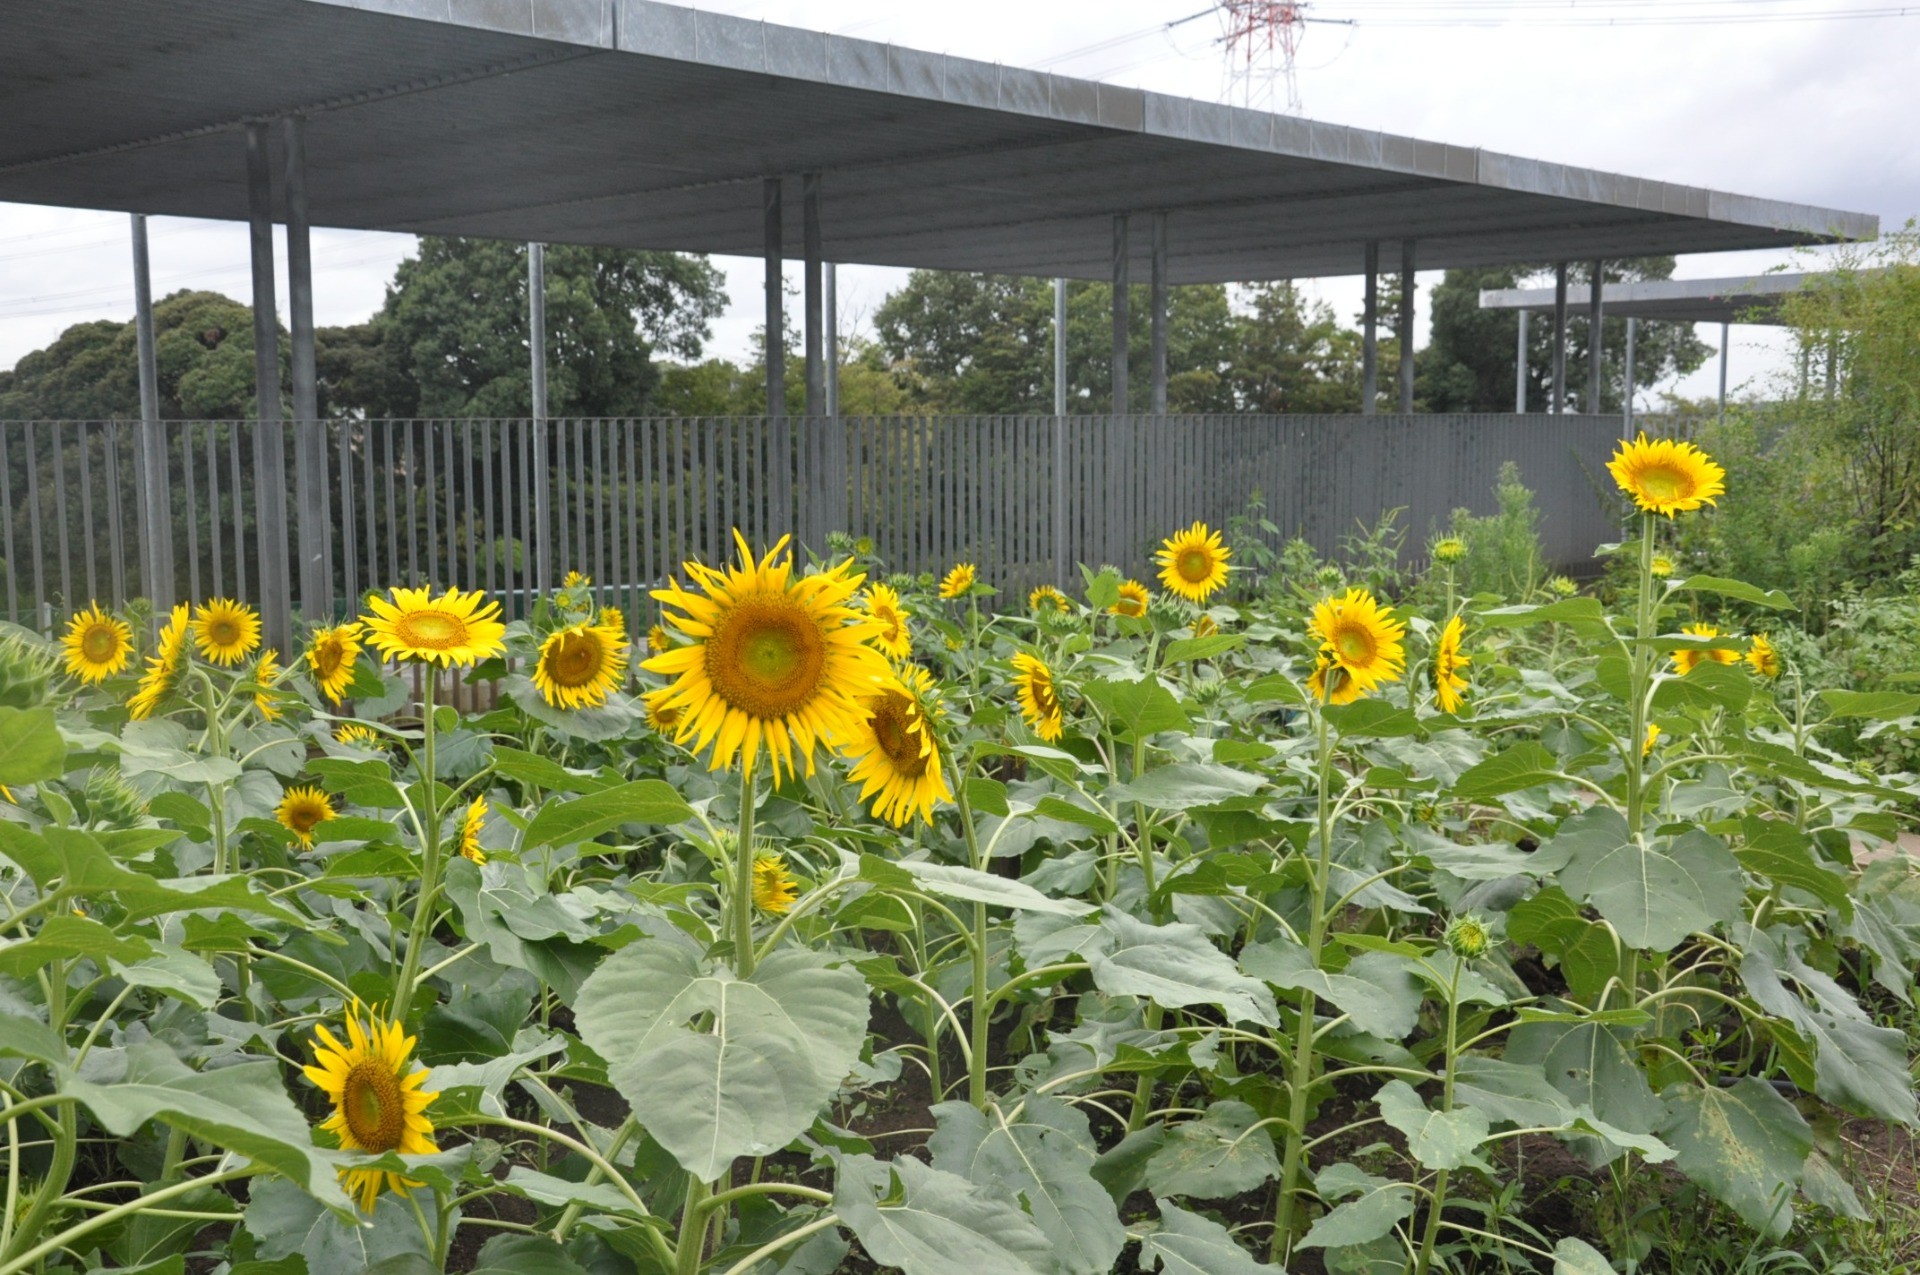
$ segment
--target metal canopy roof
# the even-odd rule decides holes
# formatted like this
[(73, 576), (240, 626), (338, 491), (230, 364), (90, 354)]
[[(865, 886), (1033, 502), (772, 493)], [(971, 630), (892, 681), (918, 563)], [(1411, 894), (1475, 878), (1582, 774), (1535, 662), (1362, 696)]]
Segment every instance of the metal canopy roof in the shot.
[[(1628, 317), (1686, 322), (1782, 325), (1778, 310), (1781, 300), (1819, 276), (1805, 273), (1776, 273), (1750, 277), (1645, 281), (1602, 284), (1602, 309), (1609, 317)], [(1554, 288), (1482, 290), (1480, 308), (1552, 311), (1555, 307)], [(1569, 290), (1569, 311), (1583, 310), (1589, 298), (1585, 288)]]
[[(246, 217), (242, 124), (250, 120), (303, 113), (314, 225), (755, 255), (762, 251), (762, 177), (823, 172), (824, 257), (841, 262), (1108, 278), (1113, 213), (1169, 211), (1171, 281), (1207, 282), (1359, 273), (1365, 241), (1416, 238), (1421, 268), (1760, 248), (1878, 234), (1877, 217), (1715, 192), (1247, 110), (634, 0), (67, 0), (0, 5), (0, 200), (226, 219)], [(801, 247), (798, 190), (786, 199), (788, 255)], [(1144, 262), (1149, 235), (1134, 234), (1134, 250)]]

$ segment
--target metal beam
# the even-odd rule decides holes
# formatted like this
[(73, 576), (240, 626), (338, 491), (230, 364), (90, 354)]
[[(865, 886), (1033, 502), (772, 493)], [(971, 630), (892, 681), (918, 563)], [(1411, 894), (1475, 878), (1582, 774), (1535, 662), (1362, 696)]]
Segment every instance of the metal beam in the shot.
[(824, 310), (820, 213), (820, 174), (811, 172), (802, 177), (803, 226), (804, 349), (805, 367), (806, 413), (809, 417), (825, 416), (827, 411), (823, 344)]
[(1057, 418), (1067, 415), (1068, 396), (1067, 375), (1067, 279), (1054, 278), (1053, 351), (1054, 413)]
[(1604, 334), (1603, 298), (1604, 274), (1604, 262), (1596, 259), (1591, 266), (1588, 314), (1588, 337), (1589, 341), (1587, 407), (1588, 414), (1597, 415), (1601, 413)]
[(1412, 238), (1402, 241), (1400, 291), (1398, 381), (1399, 391), (1399, 413), (1412, 414), (1414, 397), (1414, 326), (1416, 258), (1416, 243)]
[(546, 275), (543, 243), (528, 244), (528, 308), (534, 484), (534, 577), (536, 590), (545, 595), (552, 587), (551, 461), (548, 422), (548, 403), (546, 345)]
[(1112, 290), (1111, 413), (1123, 414), (1129, 411), (1130, 279), (1129, 215), (1122, 212), (1113, 218)]
[(1375, 415), (1378, 409), (1378, 285), (1379, 247), (1378, 241), (1367, 241), (1364, 251), (1363, 338), (1362, 363), (1362, 414)]
[(292, 631), (284, 444), (275, 282), (269, 125), (258, 123), (248, 125), (245, 135), (247, 168), (255, 367), (254, 492), (260, 600), (266, 644), (283, 652), (292, 651)]
[(1168, 312), (1169, 298), (1167, 265), (1168, 243), (1168, 213), (1162, 211), (1152, 214), (1151, 235), (1151, 319), (1152, 413), (1163, 416), (1168, 411)]
[(1529, 368), (1528, 353), (1528, 312), (1520, 311), (1518, 317), (1518, 336), (1516, 350), (1516, 378), (1514, 411), (1516, 415), (1523, 414), (1527, 411), (1527, 381)]
[(786, 416), (785, 352), (784, 348), (783, 207), (782, 179), (776, 177), (763, 180), (763, 237), (765, 329), (764, 349), (767, 415), (776, 419)]
[(1564, 413), (1566, 396), (1567, 291), (1568, 281), (1567, 266), (1564, 261), (1555, 265), (1553, 346), (1552, 355), (1552, 392), (1549, 411), (1555, 415)]
[(150, 602), (154, 624), (159, 622), (173, 606), (173, 559), (171, 541), (171, 496), (165, 434), (159, 408), (150, 264), (146, 216), (137, 213), (130, 216), (136, 312), (137, 355), (141, 420), (139, 439), (141, 538), (142, 591)]
[(325, 438), (318, 411), (310, 231), (304, 143), (305, 120), (296, 116), (282, 120), (285, 153), (284, 184), (287, 214), (286, 224), (295, 480), (301, 614), (311, 625), (331, 618), (332, 607)]

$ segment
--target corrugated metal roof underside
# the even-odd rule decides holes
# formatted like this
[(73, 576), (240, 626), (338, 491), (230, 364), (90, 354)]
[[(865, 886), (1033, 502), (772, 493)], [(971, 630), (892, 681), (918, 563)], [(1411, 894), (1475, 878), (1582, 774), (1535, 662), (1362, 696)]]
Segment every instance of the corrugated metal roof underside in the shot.
[[(242, 122), (305, 113), (312, 217), (317, 225), (755, 255), (762, 250), (762, 177), (822, 172), (824, 256), (842, 262), (1106, 278), (1115, 212), (1167, 210), (1174, 283), (1358, 273), (1365, 242), (1380, 239), (1390, 268), (1403, 238), (1416, 238), (1421, 268), (1757, 248), (1876, 233), (1874, 218), (1608, 175), (708, 15), (639, 0), (361, 0), (361, 7), (310, 0), (68, 0), (58, 5), (0, 5), (0, 200), (239, 220), (246, 213)], [(787, 183), (785, 252), (801, 251), (799, 182)], [(1141, 216), (1131, 246), (1144, 278), (1148, 236)]]

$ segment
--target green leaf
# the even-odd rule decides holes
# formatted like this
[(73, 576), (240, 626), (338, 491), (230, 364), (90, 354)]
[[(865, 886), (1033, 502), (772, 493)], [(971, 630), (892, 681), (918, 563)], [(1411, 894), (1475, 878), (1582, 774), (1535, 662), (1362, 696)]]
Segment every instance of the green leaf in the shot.
[(970, 776), (966, 781), (966, 793), (969, 805), (975, 812), (994, 816), (1005, 817), (1010, 813), (1006, 785), (1000, 781), (982, 776)]
[(1584, 1241), (1573, 1237), (1565, 1237), (1557, 1242), (1553, 1254), (1555, 1261), (1553, 1275), (1615, 1275), (1614, 1267), (1604, 1256)]
[(674, 825), (693, 818), (693, 811), (672, 786), (659, 779), (645, 779), (602, 790), (564, 802), (550, 801), (542, 805), (528, 826), (523, 844), (527, 848), (588, 841), (625, 824)]
[(1087, 699), (1100, 708), (1110, 724), (1117, 740), (1130, 743), (1164, 731), (1189, 729), (1191, 723), (1176, 698), (1154, 678), (1138, 681), (1090, 680), (1082, 688)]
[(1684, 676), (1662, 675), (1656, 684), (1650, 704), (1656, 714), (1689, 710), (1709, 711), (1723, 709), (1737, 712), (1745, 708), (1752, 695), (1752, 679), (1741, 664), (1722, 664), (1712, 660), (1703, 660)]
[(1470, 767), (1460, 776), (1454, 787), (1454, 795), (1461, 800), (1485, 800), (1553, 781), (1561, 767), (1553, 754), (1537, 741), (1525, 740)]
[(0, 784), (11, 786), (34, 784), (59, 777), (64, 770), (68, 746), (59, 731), (54, 711), (50, 708), (22, 709), (0, 705)]
[[(1413, 1214), (1416, 1206), (1411, 1185), (1365, 1173), (1352, 1164), (1338, 1163), (1320, 1171), (1315, 1177), (1315, 1188), (1324, 1201), (1343, 1200), (1314, 1223), (1297, 1247), (1343, 1248), (1366, 1243), (1391, 1233), (1395, 1226)], [(1345, 1200), (1349, 1194), (1358, 1198)]]
[(1587, 1108), (1606, 1122), (1636, 1134), (1649, 1133), (1665, 1116), (1665, 1109), (1653, 1093), (1641, 1067), (1623, 1042), (1623, 1030), (1596, 1023), (1524, 1022), (1509, 1033), (1505, 1061), (1539, 1069), (1575, 1108)]
[(1057, 899), (1043, 894), (1023, 882), (960, 866), (919, 861), (907, 861), (893, 865), (909, 874), (917, 887), (936, 895), (1022, 910), (1072, 917), (1082, 916), (1094, 910), (1093, 906), (1073, 899)]
[(1521, 1127), (1551, 1128), (1568, 1124), (1574, 1116), (1574, 1107), (1552, 1086), (1542, 1068), (1479, 1055), (1466, 1055), (1456, 1059), (1455, 1102), (1478, 1108), (1494, 1121), (1506, 1122)]
[(1520, 605), (1500, 607), (1479, 612), (1476, 617), (1481, 624), (1490, 627), (1521, 627), (1550, 622), (1559, 622), (1605, 629), (1605, 611), (1598, 599), (1590, 596), (1578, 596), (1535, 606)]
[(1260, 1117), (1249, 1105), (1225, 1098), (1211, 1104), (1202, 1117), (1168, 1125), (1164, 1142), (1149, 1158), (1145, 1167), (1146, 1185), (1157, 1196), (1185, 1196), (1203, 1199), (1222, 1199), (1250, 1191), (1278, 1175), (1280, 1167), (1270, 1133), (1264, 1128), (1254, 1128)]
[(1596, 996), (1620, 970), (1622, 953), (1609, 925), (1589, 920), (1572, 898), (1557, 886), (1550, 886), (1513, 906), (1508, 915), (1507, 937), (1515, 943), (1533, 944), (1559, 965), (1571, 991), (1584, 1000)]
[(1853, 916), (1854, 906), (1849, 890), (1849, 878), (1816, 859), (1811, 840), (1790, 826), (1762, 820), (1748, 820), (1746, 841), (1733, 851), (1744, 870), (1780, 885), (1799, 889), (1834, 910), (1844, 922)]
[(1819, 697), (1826, 705), (1832, 718), (1860, 718), (1884, 721), (1912, 716), (1920, 712), (1920, 694), (1893, 692), (1860, 692), (1836, 689), (1828, 689), (1818, 692)]
[(1489, 843), (1459, 844), (1414, 824), (1406, 832), (1409, 848), (1431, 867), (1466, 881), (1493, 881), (1519, 875), (1531, 875), (1537, 871), (1531, 854), (1513, 845), (1499, 842)]
[(501, 1234), (493, 1237), (482, 1247), (472, 1271), (473, 1275), (587, 1275), (586, 1270), (570, 1258), (564, 1249), (551, 1239), (541, 1235)]
[(1146, 1232), (1141, 1239), (1140, 1266), (1147, 1271), (1157, 1270), (1164, 1275), (1279, 1275), (1277, 1268), (1254, 1260), (1225, 1227), (1209, 1218), (1181, 1209), (1167, 1200), (1155, 1200), (1161, 1216), (1160, 1228)]
[(640, 1123), (687, 1171), (707, 1181), (722, 1176), (739, 1155), (772, 1155), (806, 1131), (858, 1059), (868, 1024), (867, 983), (857, 971), (825, 955), (798, 949), (777, 950), (742, 981), (732, 970), (705, 960), (692, 945), (672, 938), (644, 938), (610, 955), (579, 990), (575, 1016), (581, 1036), (609, 1065), (609, 1081), (627, 1099)]
[(835, 1209), (877, 1264), (898, 1268), (906, 1275), (1045, 1275), (1055, 1269), (1052, 1244), (1036, 1224), (1007, 1194), (979, 1186), (955, 1174), (929, 1167), (908, 1155), (884, 1163), (864, 1155), (836, 1155)]
[(16, 978), (30, 978), (35, 971), (55, 960), (91, 959), (104, 965), (110, 959), (131, 963), (144, 959), (152, 953), (151, 945), (137, 937), (123, 938), (95, 920), (68, 915), (56, 914), (47, 917), (32, 938), (21, 940), (0, 940), (0, 973)]
[(1032, 812), (1032, 816), (1065, 822), (1089, 829), (1102, 835), (1112, 835), (1118, 832), (1120, 826), (1105, 812), (1056, 795), (1050, 794), (1042, 797)]
[(1554, 837), (1538, 852), (1543, 867), (1561, 862), (1557, 882), (1571, 897), (1591, 903), (1616, 929), (1628, 946), (1665, 952), (1690, 935), (1738, 917), (1745, 882), (1738, 862), (1720, 840), (1695, 828), (1675, 838), (1657, 838), (1650, 844), (1632, 836), (1623, 817), (1611, 808), (1593, 807), (1568, 819)]
[(607, 787), (606, 781), (592, 774), (569, 769), (541, 755), (515, 748), (496, 744), (493, 751), (493, 767), (498, 776), (551, 792), (589, 793)]
[(1722, 1089), (1682, 1083), (1663, 1091), (1668, 1117), (1658, 1131), (1673, 1145), (1676, 1167), (1736, 1212), (1750, 1227), (1778, 1238), (1785, 1235), (1793, 1223), (1793, 1197), (1813, 1142), (1812, 1132), (1797, 1110), (1764, 1081), (1749, 1075)]
[(1215, 763), (1183, 762), (1152, 769), (1129, 783), (1115, 785), (1109, 792), (1114, 802), (1137, 802), (1155, 810), (1186, 810), (1250, 796), (1266, 782), (1262, 776)]
[(1242, 699), (1249, 705), (1269, 703), (1279, 703), (1291, 706), (1304, 707), (1308, 702), (1306, 695), (1295, 681), (1283, 674), (1275, 673), (1263, 676), (1248, 684), (1242, 693)]
[(1168, 644), (1162, 657), (1162, 664), (1169, 666), (1192, 660), (1208, 659), (1244, 647), (1246, 640), (1245, 635), (1217, 633), (1201, 637), (1174, 640)]
[(1197, 926), (1179, 923), (1156, 927), (1110, 907), (1102, 917), (1101, 926), (1110, 936), (1109, 946), (1089, 953), (1090, 970), (1097, 989), (1110, 995), (1146, 996), (1167, 1009), (1205, 1003), (1218, 1006), (1236, 1021), (1253, 1021), (1272, 1028), (1280, 1022), (1271, 994), (1265, 985), (1238, 972), (1230, 958), (1215, 948)]
[(1793, 610), (1793, 603), (1786, 593), (1778, 590), (1764, 590), (1740, 580), (1706, 575), (1694, 575), (1682, 580), (1673, 581), (1671, 587), (1674, 591), (1689, 591), (1710, 592), (1774, 610)]
[(0, 1013), (0, 1055), (24, 1058), (56, 1067), (64, 1065), (69, 1057), (65, 1042), (46, 1024), (18, 1014)]
[(384, 1261), (426, 1253), (426, 1240), (406, 1203), (392, 1193), (382, 1192), (370, 1220), (355, 1213), (336, 1215), (286, 1181), (266, 1180), (251, 1183), (244, 1227), (257, 1240), (256, 1255), (269, 1260), (304, 1257), (308, 1272), (364, 1272)]
[(319, 781), (326, 791), (340, 796), (352, 804), (372, 809), (401, 809), (406, 803), (399, 789), (392, 781), (390, 764), (382, 760), (352, 761), (340, 758), (322, 758), (309, 761), (307, 768)]
[(1099, 1152), (1085, 1113), (1054, 1097), (1038, 1095), (1027, 1098), (1016, 1118), (994, 1105), (984, 1114), (965, 1102), (946, 1102), (931, 1108), (939, 1127), (928, 1143), (935, 1168), (961, 1176), (980, 1187), (1014, 1192), (1051, 1245), (1058, 1267), (1069, 1275), (1102, 1275), (1111, 1270), (1126, 1238), (1114, 1200), (1090, 1174)]
[(1482, 1163), (1475, 1152), (1491, 1132), (1487, 1113), (1469, 1105), (1442, 1112), (1430, 1110), (1409, 1084), (1397, 1078), (1382, 1085), (1375, 1098), (1385, 1122), (1405, 1135), (1409, 1152), (1426, 1168), (1449, 1170)]
[(1396, 705), (1383, 698), (1366, 698), (1347, 705), (1329, 705), (1323, 710), (1329, 724), (1342, 738), (1390, 738), (1414, 735), (1421, 729), (1419, 720), (1411, 710), (1402, 705)]
[(1342, 973), (1328, 973), (1314, 967), (1306, 947), (1293, 940), (1278, 938), (1242, 949), (1239, 966), (1249, 974), (1282, 989), (1308, 990), (1339, 1008), (1361, 1030), (1389, 1041), (1399, 1041), (1413, 1031), (1423, 997), (1416, 979), (1403, 958), (1389, 953), (1364, 953), (1353, 959)]

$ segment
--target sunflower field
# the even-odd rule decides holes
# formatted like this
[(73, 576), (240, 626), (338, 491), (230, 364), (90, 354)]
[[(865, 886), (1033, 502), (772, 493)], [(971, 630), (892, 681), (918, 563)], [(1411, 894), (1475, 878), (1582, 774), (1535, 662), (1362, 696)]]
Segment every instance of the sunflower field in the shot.
[(1008, 596), (964, 562), (940, 580), (889, 577), (866, 543), (809, 563), (782, 542), (685, 568), (632, 623), (575, 575), (513, 624), (481, 593), (395, 586), (286, 654), (263, 649), (259, 616), (229, 598), (175, 608), (155, 632), (91, 605), (55, 640), (0, 634), (0, 1275), (125, 1271), (259, 1275), (473, 1271), (566, 1275), (797, 1275), (898, 1269), (912, 1275), (1664, 1271), (1661, 1207), (1684, 1194), (1756, 1244), (1787, 1242), (1799, 1226), (1871, 1216), (1842, 1131), (1916, 1124), (1905, 1008), (1920, 947), (1920, 882), (1895, 844), (1920, 780), (1846, 765), (1841, 740), (1911, 729), (1920, 695), (1809, 687), (1765, 636), (1780, 594), (1670, 567), (1677, 523), (1713, 517), (1725, 474), (1692, 445), (1641, 438), (1610, 466), (1633, 512), (1598, 593), (1556, 580), (1534, 597), (1463, 596), (1453, 575), (1466, 547), (1440, 538), (1416, 580), (1351, 578), (1338, 565), (1262, 576), (1204, 524), (1169, 534), (1150, 581), (1088, 567), (1081, 588)]

